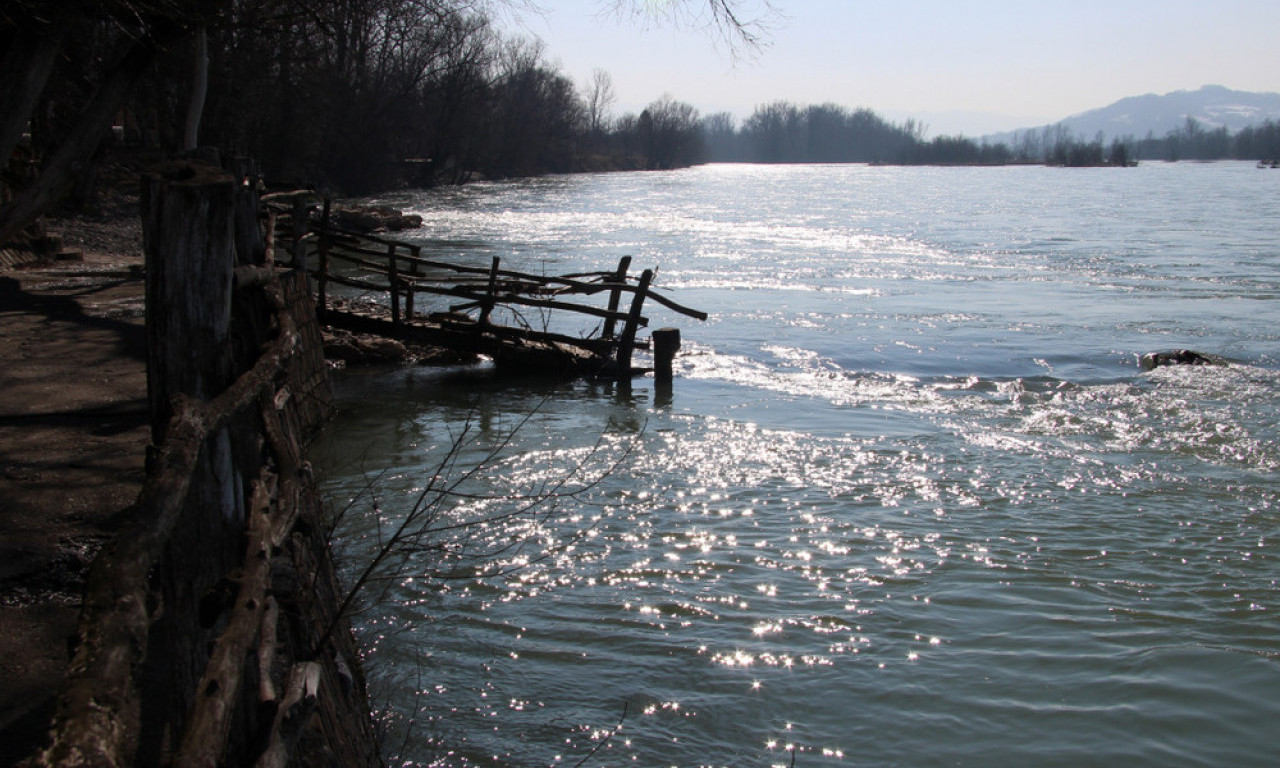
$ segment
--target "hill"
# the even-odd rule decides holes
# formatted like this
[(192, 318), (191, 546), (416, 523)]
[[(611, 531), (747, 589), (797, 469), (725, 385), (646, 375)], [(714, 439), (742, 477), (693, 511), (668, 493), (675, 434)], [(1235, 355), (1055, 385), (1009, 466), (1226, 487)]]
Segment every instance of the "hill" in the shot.
[[(1149, 94), (1124, 98), (1108, 106), (1070, 116), (1057, 123), (1078, 137), (1091, 139), (1101, 131), (1107, 139), (1129, 137), (1141, 139), (1149, 135), (1159, 138), (1184, 127), (1188, 117), (1194, 118), (1203, 128), (1210, 130), (1225, 126), (1232, 134), (1248, 126), (1260, 124), (1269, 119), (1280, 121), (1280, 94), (1237, 91), (1218, 85), (1206, 85), (1195, 91), (1177, 91), (1161, 95)], [(1015, 131), (985, 136), (988, 142), (1013, 142)], [(1042, 126), (1023, 129), (1017, 133), (1042, 130)]]

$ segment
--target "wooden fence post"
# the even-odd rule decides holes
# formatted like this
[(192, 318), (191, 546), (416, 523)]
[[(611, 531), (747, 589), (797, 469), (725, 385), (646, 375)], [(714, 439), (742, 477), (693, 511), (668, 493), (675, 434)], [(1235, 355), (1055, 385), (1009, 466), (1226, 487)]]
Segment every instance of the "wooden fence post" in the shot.
[(146, 281), (146, 326), (148, 345), (148, 386), (153, 442), (161, 443), (171, 413), (171, 396), (182, 394), (209, 401), (235, 378), (229, 340), (235, 253), (236, 180), (213, 166), (188, 163), (167, 166), (145, 175), (141, 189)]
[(307, 270), (307, 251), (306, 236), (308, 231), (309, 217), (308, 206), (304, 196), (298, 195), (293, 198), (293, 208), (292, 212), (294, 244), (293, 257), (293, 268), (300, 270), (305, 274)]
[(262, 224), (259, 217), (259, 187), (260, 173), (255, 162), (247, 158), (235, 158), (232, 162), (237, 182), (237, 205), (235, 226), (236, 232), (236, 260), (238, 265), (260, 265), (264, 263), (266, 249), (262, 232)]
[(619, 379), (629, 378), (631, 374), (631, 358), (634, 346), (636, 334), (644, 302), (647, 296), (648, 289), (653, 277), (652, 270), (645, 269), (641, 275), (639, 282), (623, 332), (618, 342), (616, 359), (617, 375)]
[[(181, 395), (210, 403), (223, 394), (237, 377), (231, 333), (236, 247), (237, 179), (218, 168), (196, 163), (170, 164), (144, 176), (141, 192), (146, 279), (147, 373), (153, 440), (166, 463), (182, 451), (168, 433), (171, 426), (178, 430), (177, 441), (192, 440), (190, 422), (171, 418)], [(139, 721), (137, 764), (151, 764), (158, 734), (186, 726), (184, 719), (191, 708), (214, 635), (200, 624), (200, 597), (240, 561), (244, 551), (245, 495), (240, 461), (247, 459), (228, 424), (206, 433), (192, 456), (185, 493), (175, 499), (174, 521), (151, 570), (156, 574), (155, 605), (165, 607), (151, 615), (148, 623), (153, 652), (142, 645), (136, 682), (141, 700), (152, 702), (155, 712)], [(184, 416), (189, 420), (201, 412), (186, 406)], [(165, 482), (176, 487), (177, 478)]]
[(478, 323), (483, 326), (488, 323), (490, 315), (495, 305), (496, 297), (495, 297), (500, 258), (494, 255), (492, 262), (488, 280), (488, 285), (485, 298), (482, 303), (482, 308)]
[(319, 235), (318, 254), (319, 262), (317, 280), (317, 316), (322, 318), (327, 307), (327, 283), (329, 264), (330, 235), (329, 230), (331, 215), (331, 201), (328, 197), (324, 199), (321, 223)]
[(399, 279), (397, 267), (396, 250), (395, 244), (388, 245), (388, 276), (390, 288), (390, 297), (392, 320), (393, 325), (399, 326), (400, 322), (400, 298), (398, 288)]
[[(620, 286), (625, 285), (627, 274), (632, 259), (630, 255), (621, 257), (613, 281)], [(621, 287), (616, 287), (611, 290), (608, 308), (609, 313), (617, 312), (622, 291)], [(615, 331), (615, 319), (611, 317), (606, 320), (602, 333), (602, 339), (612, 339)]]
[(421, 258), (421, 250), (420, 246), (409, 246), (409, 250), (411, 258), (410, 265), (410, 277), (406, 284), (406, 309), (405, 316), (407, 321), (412, 321), (415, 313), (415, 284), (414, 280), (420, 275), (420, 265), (418, 260)]
[(680, 332), (679, 328), (664, 328), (654, 330), (651, 335), (653, 347), (654, 367), (655, 380), (660, 383), (669, 383), (673, 377), (673, 361), (681, 343)]

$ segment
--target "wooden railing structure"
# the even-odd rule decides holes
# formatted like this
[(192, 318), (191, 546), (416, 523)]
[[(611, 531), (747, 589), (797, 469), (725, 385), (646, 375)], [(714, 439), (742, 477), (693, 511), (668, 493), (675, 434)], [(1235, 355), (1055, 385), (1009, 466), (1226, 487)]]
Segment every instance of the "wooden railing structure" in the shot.
[[(280, 229), (293, 232), (290, 248), (295, 262), (311, 275), (321, 322), (337, 327), (492, 357), (500, 368), (531, 372), (559, 372), (577, 376), (627, 378), (641, 371), (632, 367), (633, 350), (648, 346), (635, 338), (639, 328), (649, 325), (643, 306), (650, 300), (682, 315), (705, 321), (708, 314), (679, 304), (653, 289), (653, 270), (646, 270), (634, 277), (628, 274), (632, 257), (623, 256), (614, 270), (549, 276), (504, 269), (496, 256), (488, 267), (470, 266), (423, 256), (420, 244), (344, 229), (331, 223), (331, 202), (324, 201), (319, 222), (309, 222), (295, 196), (290, 209), (280, 211), (293, 221)], [(526, 322), (519, 326), (494, 324), (493, 313), (501, 306), (514, 318), (521, 319), (521, 308), (582, 315), (598, 321), (596, 335), (576, 336), (535, 329)], [(329, 289), (338, 285), (383, 298), (363, 303), (333, 301)], [(427, 313), (420, 309), (425, 295), (456, 300)]]
[[(33, 766), (173, 766), (191, 768), (237, 765), (277, 768), (313, 762), (319, 754), (342, 766), (380, 766), (363, 678), (358, 672), (358, 649), (339, 612), (343, 594), (328, 554), (320, 498), (301, 448), (305, 433), (318, 429), (334, 410), (328, 374), (304, 276), (273, 265), (273, 226), (260, 230), (256, 191), (217, 167), (182, 160), (144, 175), (141, 202), (146, 268), (148, 383), (153, 442), (147, 451), (147, 479), (133, 509), (90, 566), (71, 660), (55, 703), (48, 745), (29, 761)], [(337, 622), (342, 631), (323, 631)]]

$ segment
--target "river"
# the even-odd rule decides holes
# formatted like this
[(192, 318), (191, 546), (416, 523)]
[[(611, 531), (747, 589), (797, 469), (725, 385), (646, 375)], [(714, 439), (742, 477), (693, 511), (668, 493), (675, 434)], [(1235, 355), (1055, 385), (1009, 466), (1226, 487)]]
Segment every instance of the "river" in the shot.
[[(652, 307), (652, 326), (679, 325), (685, 338), (669, 392), (646, 377), (626, 384), (496, 379), (486, 366), (341, 371), (335, 384), (342, 413), (310, 455), (339, 524), (335, 540), (345, 571), (354, 574), (414, 509), (431, 529), (385, 561), (355, 616), (390, 761), (435, 766), (1274, 766), (1280, 707), (1280, 344), (1280, 174), (1245, 163), (1147, 164), (1128, 169), (713, 165), (671, 172), (585, 175), (490, 183), (379, 199), (425, 217), (414, 238), (434, 257), (550, 274), (611, 268), (627, 253), (679, 302), (711, 314), (704, 324)], [(1183, 347), (1225, 357), (1230, 365), (1140, 369), (1140, 354)]]

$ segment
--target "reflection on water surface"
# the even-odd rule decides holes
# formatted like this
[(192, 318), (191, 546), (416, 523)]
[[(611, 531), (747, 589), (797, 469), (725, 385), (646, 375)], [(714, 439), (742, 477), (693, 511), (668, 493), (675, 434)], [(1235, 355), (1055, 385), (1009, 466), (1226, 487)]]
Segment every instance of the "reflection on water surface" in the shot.
[[(1280, 237), (1256, 224), (1280, 195), (1234, 164), (1138, 167), (1099, 189), (1096, 174), (1046, 169), (712, 168), (491, 185), (402, 201), (427, 217), (430, 238), (513, 259), (590, 267), (629, 252), (660, 267), (659, 281), (714, 317), (686, 331), (673, 392), (661, 397), (645, 379), (634, 384), (505, 382), (417, 370), (342, 373), (338, 383), (344, 413), (312, 455), (334, 508), (357, 496), (338, 535), (344, 562), (354, 569), (437, 476), (464, 481), (441, 504), (441, 521), (510, 515), (541, 494), (547, 503), (456, 535), (452, 554), (492, 553), (488, 568), (447, 580), (400, 577), (380, 583), (384, 600), (357, 616), (377, 704), (387, 712), (388, 754), (431, 765), (579, 765), (642, 765), (968, 765), (1265, 765), (1271, 760), (1270, 725), (1278, 716), (1276, 537), (1280, 533), (1274, 312)], [(1139, 353), (1187, 345), (1238, 360), (1227, 368), (1138, 369)], [(1207, 225), (1194, 231), (1167, 225), (1193, 213)]]

